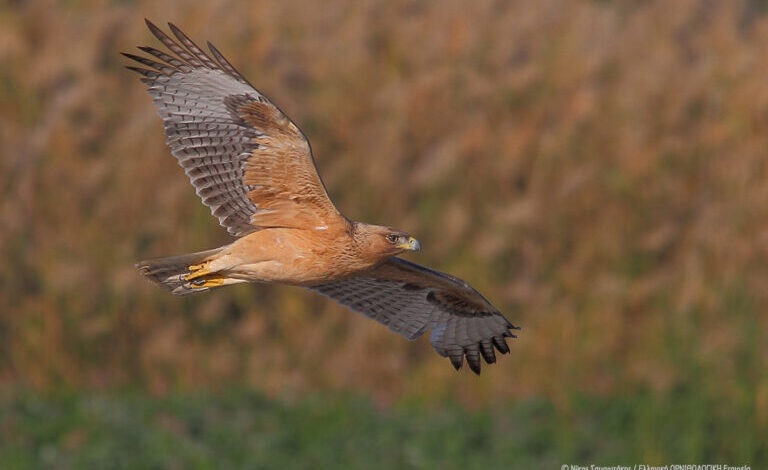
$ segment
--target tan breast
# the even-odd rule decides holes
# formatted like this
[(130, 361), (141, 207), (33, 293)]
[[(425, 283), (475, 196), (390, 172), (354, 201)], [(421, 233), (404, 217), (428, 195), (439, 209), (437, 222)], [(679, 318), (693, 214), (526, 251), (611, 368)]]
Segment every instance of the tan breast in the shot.
[(231, 259), (231, 267), (227, 269), (229, 276), (259, 282), (277, 282), (300, 285), (306, 285), (335, 280), (347, 277), (356, 272), (367, 269), (374, 265), (375, 261), (361, 257), (352, 238), (346, 230), (332, 229), (307, 230), (286, 228), (272, 228), (254, 232), (235, 241), (221, 254)]

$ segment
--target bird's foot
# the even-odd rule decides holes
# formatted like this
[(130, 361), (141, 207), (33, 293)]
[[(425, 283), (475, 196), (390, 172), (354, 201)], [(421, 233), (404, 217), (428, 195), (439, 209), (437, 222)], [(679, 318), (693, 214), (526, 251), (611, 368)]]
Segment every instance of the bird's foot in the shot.
[(225, 278), (219, 277), (210, 277), (206, 278), (198, 278), (190, 282), (191, 288), (195, 289), (199, 289), (217, 287), (224, 285)]
[(193, 265), (188, 267), (189, 274), (185, 276), (185, 280), (190, 281), (200, 278), (207, 275), (212, 274), (208, 267), (209, 262), (205, 262), (201, 264)]

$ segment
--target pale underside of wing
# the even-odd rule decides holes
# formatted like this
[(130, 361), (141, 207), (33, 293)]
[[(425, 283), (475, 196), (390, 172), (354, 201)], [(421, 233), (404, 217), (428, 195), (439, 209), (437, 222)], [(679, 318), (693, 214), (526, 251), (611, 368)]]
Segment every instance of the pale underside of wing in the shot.
[(332, 203), (317, 172), (307, 139), (294, 123), (252, 85), (209, 43), (210, 56), (204, 52), (176, 27), (169, 25), (176, 41), (147, 20), (150, 30), (168, 49), (167, 53), (151, 47), (139, 47), (152, 58), (123, 54), (144, 67), (127, 67), (141, 74), (161, 118), (171, 151), (185, 171), (198, 195), (219, 221), (232, 235), (241, 236), (261, 228), (274, 227), (316, 228), (345, 223), (343, 217)]
[(515, 337), (509, 330), (518, 328), (513, 325), (481, 295), (465, 282), (459, 279), (398, 258), (392, 258), (377, 267), (350, 278), (314, 286), (312, 289), (356, 311), (385, 325), (392, 331), (412, 341), (429, 330), (431, 344), (438, 354), (449, 359), (457, 370), (462, 366), (464, 356), (473, 372), (480, 374), (481, 358), (490, 364), (496, 361), (494, 349), (506, 354), (510, 351), (504, 338)]

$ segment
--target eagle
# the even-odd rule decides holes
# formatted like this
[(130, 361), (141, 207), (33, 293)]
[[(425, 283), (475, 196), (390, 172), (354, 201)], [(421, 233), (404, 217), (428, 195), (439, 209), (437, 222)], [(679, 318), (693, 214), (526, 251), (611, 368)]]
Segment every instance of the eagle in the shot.
[(168, 50), (139, 46), (148, 57), (123, 52), (124, 56), (138, 63), (126, 67), (140, 74), (162, 120), (168, 145), (203, 203), (236, 240), (227, 245), (198, 253), (141, 261), (135, 265), (143, 275), (178, 295), (197, 293), (233, 284), (248, 282), (287, 284), (311, 289), (388, 327), (392, 331), (412, 341), (429, 331), (430, 343), (438, 354), (447, 358), (458, 371), (466, 361), (473, 372), (480, 375), (482, 359), (489, 364), (496, 362), (495, 350), (507, 355), (510, 351), (505, 338), (517, 338), (510, 330), (518, 330), (490, 302), (463, 280), (396, 257), (399, 253), (421, 250), (420, 241), (399, 229), (348, 220), (333, 204), (318, 173), (307, 137), (275, 104), (248, 82), (209, 41), (208, 54), (172, 23), (168, 23), (175, 40), (147, 19), (148, 29)]

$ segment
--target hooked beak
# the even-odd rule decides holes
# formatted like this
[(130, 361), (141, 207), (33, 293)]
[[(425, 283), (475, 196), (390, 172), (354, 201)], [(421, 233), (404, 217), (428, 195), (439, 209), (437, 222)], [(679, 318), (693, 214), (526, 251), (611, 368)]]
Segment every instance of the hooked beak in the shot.
[(397, 246), (398, 248), (409, 251), (421, 251), (421, 245), (419, 241), (412, 237), (409, 237), (408, 242)]

